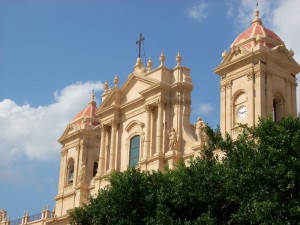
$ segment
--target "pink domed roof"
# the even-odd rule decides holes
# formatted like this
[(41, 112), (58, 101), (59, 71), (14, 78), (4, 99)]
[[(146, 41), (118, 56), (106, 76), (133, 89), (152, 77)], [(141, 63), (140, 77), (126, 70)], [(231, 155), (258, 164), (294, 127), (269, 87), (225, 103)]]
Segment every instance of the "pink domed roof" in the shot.
[(87, 107), (76, 115), (72, 120), (71, 123), (74, 123), (78, 125), (86, 124), (92, 126), (96, 126), (100, 124), (97, 120), (95, 115), (96, 109), (97, 111), (96, 103), (94, 100), (94, 95), (93, 93), (91, 101), (89, 102)]
[(256, 16), (252, 22), (252, 24), (248, 29), (244, 31), (240, 34), (238, 36), (234, 41), (231, 46), (231, 47), (236, 46), (242, 46), (249, 49), (253, 48), (253, 47), (259, 43), (269, 48), (272, 48), (279, 45), (283, 45), (284, 43), (274, 32), (264, 27), (260, 18), (259, 17), (259, 12), (260, 11), (256, 10)]

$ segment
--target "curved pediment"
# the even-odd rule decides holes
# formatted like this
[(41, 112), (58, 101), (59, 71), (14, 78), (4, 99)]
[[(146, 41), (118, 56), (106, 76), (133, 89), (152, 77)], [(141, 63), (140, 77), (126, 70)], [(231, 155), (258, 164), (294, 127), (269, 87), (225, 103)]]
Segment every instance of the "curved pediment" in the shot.
[(129, 122), (127, 126), (125, 128), (126, 131), (128, 132), (134, 128), (136, 126), (137, 126), (141, 129), (146, 125), (142, 122), (137, 120), (132, 120), (134, 121)]

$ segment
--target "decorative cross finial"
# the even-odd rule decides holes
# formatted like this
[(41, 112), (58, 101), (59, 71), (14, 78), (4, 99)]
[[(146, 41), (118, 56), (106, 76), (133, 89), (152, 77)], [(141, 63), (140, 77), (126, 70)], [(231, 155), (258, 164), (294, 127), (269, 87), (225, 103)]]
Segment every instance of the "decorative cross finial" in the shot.
[(141, 46), (142, 42), (146, 39), (142, 36), (144, 35), (141, 33), (138, 41), (136, 41), (136, 45), (137, 43), (139, 47), (138, 59), (139, 58), (141, 57)]
[(94, 101), (95, 99), (95, 93), (93, 88), (91, 96), (91, 101)]
[(252, 21), (252, 23), (257, 22), (262, 25), (262, 21), (259, 17), (258, 1), (259, 0), (256, 0), (256, 6), (255, 13), (255, 17)]

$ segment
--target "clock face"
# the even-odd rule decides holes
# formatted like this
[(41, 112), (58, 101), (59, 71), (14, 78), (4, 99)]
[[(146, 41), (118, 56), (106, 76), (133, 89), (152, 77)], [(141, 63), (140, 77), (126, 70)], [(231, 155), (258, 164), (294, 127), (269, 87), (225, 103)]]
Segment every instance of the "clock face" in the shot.
[(237, 112), (237, 116), (241, 119), (244, 119), (246, 117), (247, 113), (247, 108), (245, 106), (241, 106), (238, 110)]

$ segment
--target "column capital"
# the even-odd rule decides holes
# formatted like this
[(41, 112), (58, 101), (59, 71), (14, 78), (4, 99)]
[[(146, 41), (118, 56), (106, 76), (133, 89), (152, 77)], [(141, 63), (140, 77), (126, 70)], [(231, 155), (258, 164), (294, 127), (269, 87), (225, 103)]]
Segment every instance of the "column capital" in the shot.
[(232, 82), (230, 81), (225, 84), (226, 90), (233, 88), (232, 87)]
[(220, 90), (221, 92), (225, 92), (226, 86), (227, 85), (222, 84), (224, 85), (220, 85)]
[(156, 105), (159, 106), (163, 107), (166, 103), (167, 101), (165, 98), (161, 97), (159, 97), (156, 101)]
[(114, 127), (118, 125), (119, 124), (119, 120), (117, 119), (113, 119), (108, 123), (113, 127)]
[(67, 148), (63, 148), (61, 152), (61, 155), (62, 157), (66, 155), (68, 150)]
[(153, 107), (153, 106), (149, 104), (145, 104), (144, 107), (146, 112), (149, 113), (152, 111)]
[(249, 72), (245, 75), (247, 76), (247, 80), (249, 81), (253, 80), (253, 72)]

